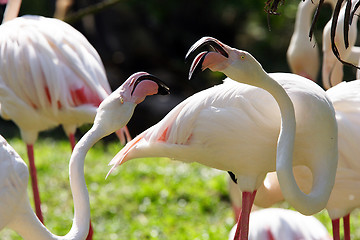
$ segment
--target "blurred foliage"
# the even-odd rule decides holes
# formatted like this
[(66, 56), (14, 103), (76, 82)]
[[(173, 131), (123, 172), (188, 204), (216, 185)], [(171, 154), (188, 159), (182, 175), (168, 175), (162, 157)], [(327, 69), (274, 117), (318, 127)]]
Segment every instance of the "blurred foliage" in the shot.
[[(176, 105), (185, 98), (201, 90), (220, 83), (224, 76), (220, 73), (213, 73), (208, 70), (200, 74), (192, 81), (187, 80), (190, 63), (185, 63), (184, 58), (187, 51), (194, 42), (204, 36), (212, 36), (231, 46), (251, 52), (268, 72), (290, 72), (286, 59), (286, 52), (293, 30), (297, 6), (300, 0), (288, 0), (278, 8), (279, 15), (268, 15), (264, 9), (266, 0), (230, 0), (226, 1), (216, 0), (179, 1), (141, 0), (121, 0), (118, 4), (92, 15), (87, 16), (72, 25), (84, 34), (97, 50), (103, 60), (112, 89), (120, 85), (128, 76), (137, 71), (145, 71), (157, 75), (171, 87), (171, 96), (152, 96), (138, 106), (132, 119), (129, 124), (129, 129), (134, 136), (157, 122)], [(55, 1), (42, 0), (34, 1), (24, 0), (20, 14), (40, 14), (46, 16), (52, 16), (54, 12)], [(321, 29), (330, 18), (331, 12), (330, 8), (322, 10), (315, 34), (321, 50)], [(70, 13), (99, 2), (99, 0), (75, 0)]]

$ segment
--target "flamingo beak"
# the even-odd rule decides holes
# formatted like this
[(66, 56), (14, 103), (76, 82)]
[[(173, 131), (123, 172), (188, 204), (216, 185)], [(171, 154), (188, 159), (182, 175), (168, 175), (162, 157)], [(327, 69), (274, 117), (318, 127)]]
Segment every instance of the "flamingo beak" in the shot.
[(154, 82), (158, 85), (158, 92), (155, 94), (162, 95), (166, 95), (170, 94), (170, 91), (168, 86), (158, 78), (155, 76), (150, 74), (146, 74), (141, 76), (136, 79), (133, 90), (132, 89), (131, 95), (133, 95), (134, 91), (135, 90), (137, 85), (141, 82), (145, 80), (150, 80)]
[(198, 72), (201, 70), (205, 70), (210, 64), (209, 63), (205, 64), (204, 63), (206, 57), (209, 56), (209, 53), (214, 52), (218, 53), (222, 58), (228, 58), (229, 56), (227, 49), (227, 47), (222, 43), (216, 39), (211, 37), (203, 37), (194, 44), (191, 47), (187, 53), (185, 57), (185, 61), (189, 61), (188, 60), (194, 53), (196, 51), (201, 48), (205, 46), (210, 46), (213, 51), (208, 51), (202, 52), (196, 56), (190, 68), (189, 75), (189, 80)]

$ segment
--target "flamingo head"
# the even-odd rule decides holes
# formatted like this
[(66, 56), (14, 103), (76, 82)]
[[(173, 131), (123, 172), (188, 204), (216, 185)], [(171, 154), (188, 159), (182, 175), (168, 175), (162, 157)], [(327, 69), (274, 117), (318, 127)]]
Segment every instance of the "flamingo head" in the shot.
[(191, 66), (189, 74), (189, 79), (193, 78), (192, 77), (199, 69), (204, 70), (208, 68), (213, 71), (218, 71), (222, 72), (227, 76), (233, 79), (240, 82), (257, 86), (257, 83), (253, 81), (256, 79), (255, 75), (264, 72), (260, 64), (250, 53), (230, 47), (224, 44), (218, 40), (214, 38), (210, 37), (204, 37), (199, 40), (191, 47), (186, 55), (186, 60), (196, 51), (201, 48), (205, 46), (210, 46), (212, 50), (202, 52), (196, 56)]
[(132, 116), (136, 105), (142, 102), (146, 96), (156, 94), (165, 95), (169, 94), (169, 88), (158, 78), (145, 72), (139, 72), (132, 75), (117, 89), (102, 101), (98, 108), (93, 127), (97, 128), (100, 127), (104, 130), (103, 135), (105, 136), (120, 129), (126, 125)]

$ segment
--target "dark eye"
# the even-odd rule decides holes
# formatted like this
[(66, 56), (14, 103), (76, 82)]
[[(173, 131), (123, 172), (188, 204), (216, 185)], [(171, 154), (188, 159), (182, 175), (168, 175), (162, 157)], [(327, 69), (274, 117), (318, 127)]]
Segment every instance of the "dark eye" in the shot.
[(242, 60), (246, 59), (245, 58), (245, 55), (241, 55), (240, 58)]

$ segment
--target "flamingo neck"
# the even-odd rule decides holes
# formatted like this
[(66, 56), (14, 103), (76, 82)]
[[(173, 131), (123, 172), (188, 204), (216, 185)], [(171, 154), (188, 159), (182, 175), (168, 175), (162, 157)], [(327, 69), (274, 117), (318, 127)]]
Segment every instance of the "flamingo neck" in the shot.
[(28, 207), (25, 208), (26, 213), (19, 214), (19, 216), (9, 227), (13, 229), (21, 235), (25, 239), (52, 240), (76, 240), (85, 239), (89, 231), (90, 215), (90, 207), (88, 191), (86, 185), (84, 175), (84, 165), (85, 157), (90, 148), (100, 139), (104, 136), (103, 131), (99, 131), (97, 127), (93, 127), (83, 136), (75, 147), (71, 156), (69, 167), (69, 173), (70, 183), (74, 204), (74, 219), (70, 232), (63, 237), (52, 234), (38, 219), (32, 210), (28, 198), (27, 203)]
[(315, 178), (312, 191), (308, 195), (302, 192), (296, 182), (293, 172), (293, 160), (294, 144), (296, 129), (296, 120), (294, 107), (290, 98), (282, 86), (272, 78), (261, 68), (261, 71), (256, 71), (255, 78), (251, 80), (255, 83), (254, 86), (260, 87), (269, 92), (275, 99), (279, 107), (281, 115), (281, 126), (277, 144), (276, 161), (276, 170), (281, 190), (285, 199), (298, 211), (306, 215), (310, 215), (320, 211), (325, 207), (330, 193), (332, 186), (332, 182), (328, 174), (317, 166), (310, 167)]
[(294, 32), (300, 35), (302, 35), (307, 36), (309, 32), (311, 24), (312, 15), (317, 5), (311, 1), (301, 1), (298, 6), (298, 10), (297, 11), (295, 24), (294, 28)]
[(295, 112), (293, 104), (290, 98), (282, 86), (277, 82), (271, 78), (265, 71), (262, 77), (264, 80), (260, 86), (258, 86), (262, 88), (267, 91), (273, 96), (277, 103), (279, 107), (281, 115), (281, 122), (280, 131), (277, 143), (276, 162), (276, 169), (279, 178), (279, 169), (281, 173), (286, 175), (287, 181), (291, 181), (291, 186), (295, 186), (298, 188), (292, 171), (293, 163), (293, 157), (294, 145), (296, 130), (296, 123)]
[(20, 8), (22, 1), (23, 0), (9, 0), (6, 7), (4, 14), (2, 23), (6, 23), (5, 22), (13, 19), (17, 17), (19, 13)]
[(74, 217), (73, 224), (69, 233), (61, 239), (84, 239), (87, 235), (89, 230), (90, 216), (90, 208), (89, 197), (84, 176), (84, 165), (85, 157), (90, 148), (101, 138), (97, 137), (96, 130), (95, 132), (92, 127), (80, 140), (76, 145), (71, 156), (69, 167), (69, 173), (70, 185), (72, 193), (74, 204)]

